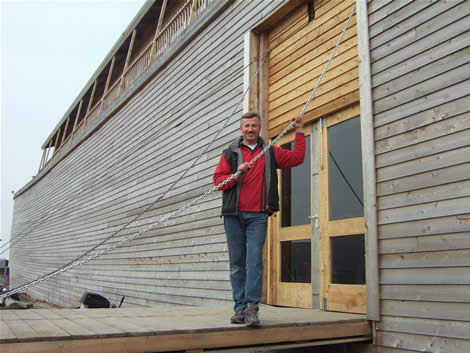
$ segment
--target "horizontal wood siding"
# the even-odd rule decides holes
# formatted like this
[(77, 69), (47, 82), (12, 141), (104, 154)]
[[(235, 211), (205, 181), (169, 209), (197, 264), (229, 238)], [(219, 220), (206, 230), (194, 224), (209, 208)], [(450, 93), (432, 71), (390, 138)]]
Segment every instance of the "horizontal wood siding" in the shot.
[[(269, 126), (269, 137), (277, 136), (287, 125), (290, 119), (301, 112), (331, 55), (333, 50), (351, 12), (354, 4), (353, 0), (344, 1), (331, 0), (314, 2), (315, 17), (309, 22), (308, 9), (307, 5), (302, 6), (270, 32), (268, 40), (271, 51), (269, 58), (269, 90), (268, 94)], [(358, 64), (357, 46), (356, 17), (354, 16), (333, 61), (330, 66), (305, 114), (304, 119), (307, 122), (341, 109), (359, 101)]]
[[(238, 133), (238, 119), (242, 109), (237, 105), (243, 96), (243, 35), (277, 8), (282, 2), (235, 1), (134, 95), (111, 119), (50, 171), (48, 175), (15, 199), (12, 242), (18, 241), (11, 249), (12, 267), (12, 288), (27, 283), (66, 264), (111, 235), (116, 235), (97, 249), (104, 249), (153, 224), (162, 217), (186, 204), (212, 187), (212, 175), (223, 149)], [(227, 247), (220, 212), (220, 193), (213, 193), (206, 199), (179, 215), (148, 231), (129, 243), (80, 267), (26, 290), (33, 297), (65, 306), (78, 306), (80, 297), (85, 291), (100, 293), (117, 305), (124, 295), (124, 306), (192, 305), (207, 305), (232, 302), (229, 279)], [(221, 128), (227, 118), (232, 120), (205, 152), (206, 146)], [(154, 202), (172, 186), (162, 201)]]
[(379, 246), (380, 303), (381, 319), (377, 324), (377, 352), (408, 352), (412, 351), (441, 352), (470, 352), (470, 115), (470, 1), (391, 1), (373, 0), (368, 4), (373, 106), (374, 112)]

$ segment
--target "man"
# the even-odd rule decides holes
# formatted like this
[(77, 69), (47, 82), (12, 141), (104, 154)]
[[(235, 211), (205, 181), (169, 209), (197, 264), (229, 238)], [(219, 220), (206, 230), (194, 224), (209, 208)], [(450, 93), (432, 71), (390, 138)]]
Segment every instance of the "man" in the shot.
[(290, 168), (303, 163), (305, 155), (305, 139), (303, 131), (303, 123), (299, 116), (294, 118), (296, 131), (295, 144), (293, 152), (276, 146), (272, 147), (250, 167), (249, 162), (262, 151), (266, 144), (260, 136), (261, 126), (261, 119), (259, 113), (250, 112), (242, 115), (240, 130), (242, 136), (232, 143), (223, 153), (218, 164), (213, 177), (214, 184), (218, 185), (240, 169), (241, 174), (223, 187), (223, 197), (222, 212), (228, 247), (230, 266), (230, 275), (235, 313), (231, 318), (231, 322), (235, 324), (245, 323), (250, 327), (259, 326), (258, 307), (262, 294), (263, 272), (263, 249), (266, 236), (268, 216), (279, 209), (279, 200), (276, 168)]

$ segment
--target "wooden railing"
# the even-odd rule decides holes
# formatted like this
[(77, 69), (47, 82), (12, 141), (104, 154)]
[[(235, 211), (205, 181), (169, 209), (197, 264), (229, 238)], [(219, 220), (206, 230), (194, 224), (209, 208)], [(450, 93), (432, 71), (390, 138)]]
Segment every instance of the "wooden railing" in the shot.
[[(80, 123), (76, 125), (70, 136), (66, 136), (62, 143), (58, 146), (54, 147), (54, 152), (49, 159), (49, 152), (53, 147), (45, 147), (39, 169), (40, 171), (68, 141), (69, 142), (79, 129), (83, 129), (89, 122), (94, 120), (102, 110), (110, 106), (121, 94), (126, 89), (160, 56), (161, 56), (170, 45), (178, 39), (192, 21), (196, 18), (201, 15), (210, 3), (218, 0), (187, 0), (184, 4), (156, 35), (151, 42), (146, 45), (136, 57), (123, 71), (120, 77), (112, 86), (108, 88), (99, 101), (93, 102), (93, 106), (87, 113), (85, 117)], [(128, 50), (132, 51), (132, 44)]]

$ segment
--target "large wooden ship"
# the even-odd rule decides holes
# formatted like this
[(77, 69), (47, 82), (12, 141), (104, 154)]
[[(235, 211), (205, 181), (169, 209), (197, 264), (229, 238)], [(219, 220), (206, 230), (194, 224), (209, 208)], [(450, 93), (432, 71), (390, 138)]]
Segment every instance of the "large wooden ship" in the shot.
[[(76, 307), (83, 292), (97, 292), (116, 304), (123, 300), (123, 307), (232, 305), (226, 242), (220, 213), (221, 197), (216, 191), (163, 223), (158, 221), (212, 188), (212, 175), (224, 147), (239, 135), (239, 117), (247, 110), (260, 111), (263, 117), (263, 136), (268, 140), (280, 135), (291, 117), (299, 113), (327, 63), (349, 17), (353, 16), (330, 65), (304, 117), (308, 150), (304, 166), (280, 174), (281, 210), (270, 218), (265, 255), (264, 303), (366, 315), (373, 325), (376, 352), (438, 351), (455, 352), (470, 351), (470, 172), (470, 1), (315, 0), (267, 1), (220, 0), (148, 0), (45, 141), (38, 175), (15, 194), (11, 249), (11, 288), (22, 286), (79, 259), (101, 252), (96, 258), (27, 288), (28, 295), (66, 307)], [(294, 137), (287, 133), (278, 144), (288, 147)], [(135, 234), (139, 235), (120, 246), (113, 246)]]

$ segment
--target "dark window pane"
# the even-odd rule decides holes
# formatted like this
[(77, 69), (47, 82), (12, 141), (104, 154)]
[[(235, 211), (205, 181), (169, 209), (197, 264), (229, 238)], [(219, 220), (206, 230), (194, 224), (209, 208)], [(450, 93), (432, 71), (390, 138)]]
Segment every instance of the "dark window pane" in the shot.
[(293, 241), (281, 241), (281, 282), (290, 282), (311, 283), (311, 240), (295, 240)]
[(341, 284), (365, 284), (365, 262), (364, 239), (364, 234), (359, 235), (352, 235), (331, 237), (332, 270), (332, 283)]
[[(281, 190), (282, 194), (281, 213), (281, 226), (284, 227), (309, 224), (310, 220), (309, 218), (311, 210), (310, 206), (311, 202), (310, 195), (311, 195), (310, 174), (310, 136), (305, 136), (306, 142), (306, 153), (304, 163), (294, 168), (284, 169), (281, 172)], [(280, 146), (283, 148), (291, 150), (293, 147), (293, 142)]]
[(362, 160), (360, 134), (360, 117), (354, 118), (332, 126), (328, 128), (329, 178), (330, 216), (330, 220), (338, 220), (359, 217), (363, 217), (363, 189)]

